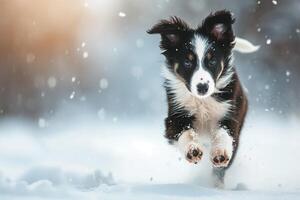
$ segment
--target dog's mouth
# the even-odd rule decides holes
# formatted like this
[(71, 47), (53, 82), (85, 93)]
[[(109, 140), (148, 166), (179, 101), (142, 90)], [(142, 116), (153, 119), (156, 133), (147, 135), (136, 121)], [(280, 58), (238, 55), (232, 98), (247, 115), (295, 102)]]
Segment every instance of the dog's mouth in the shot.
[(203, 94), (195, 94), (193, 93), (194, 96), (200, 99), (204, 99), (211, 96), (213, 94), (207, 94), (209, 93)]

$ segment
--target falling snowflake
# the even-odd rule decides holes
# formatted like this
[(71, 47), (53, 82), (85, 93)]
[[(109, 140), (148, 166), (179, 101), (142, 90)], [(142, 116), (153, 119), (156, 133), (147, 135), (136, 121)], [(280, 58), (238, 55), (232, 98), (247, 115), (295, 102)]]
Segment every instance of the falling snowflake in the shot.
[(300, 33), (300, 29), (297, 28), (296, 31), (296, 33)]
[(84, 59), (88, 58), (89, 55), (88, 52), (84, 51), (86, 52), (83, 52), (83, 57)]
[(290, 71), (287, 70), (286, 72), (286, 76), (289, 77), (291, 75)]
[(272, 41), (270, 40), (272, 39), (267, 39), (266, 42), (267, 45), (270, 45)]
[(113, 53), (117, 54), (118, 53), (118, 49), (115, 47), (111, 50), (113, 50)]
[(257, 28), (257, 32), (261, 32), (261, 28), (259, 28), (261, 27)]
[(108, 80), (104, 78), (103, 78), (99, 81), (99, 85), (101, 89), (106, 89), (108, 86)]
[(270, 88), (270, 86), (269, 85), (265, 85), (264, 89), (265, 87), (265, 90), (269, 90)]
[(83, 49), (86, 45), (86, 43), (84, 42), (82, 42), (81, 46)]
[(116, 117), (115, 118), (114, 116), (113, 121), (115, 124), (118, 120), (118, 118)]
[(102, 109), (98, 110), (97, 115), (100, 120), (104, 120), (106, 116), (106, 112), (104, 108), (100, 108)]
[(43, 118), (39, 118), (38, 122), (38, 126), (41, 128), (45, 128), (46, 126), (46, 120)]
[(275, 5), (277, 5), (278, 1), (277, 3), (277, 0), (272, 0), (272, 3)]
[(76, 80), (76, 77), (72, 77), (71, 80), (73, 82), (77, 81)]
[(56, 78), (51, 76), (50, 78), (49, 76), (47, 83), (49, 88), (55, 88), (57, 83)]
[(69, 98), (72, 99), (73, 99), (75, 95), (75, 91), (74, 91), (70, 94)]
[(123, 18), (126, 17), (126, 13), (122, 12), (120, 12), (119, 11), (118, 16)]

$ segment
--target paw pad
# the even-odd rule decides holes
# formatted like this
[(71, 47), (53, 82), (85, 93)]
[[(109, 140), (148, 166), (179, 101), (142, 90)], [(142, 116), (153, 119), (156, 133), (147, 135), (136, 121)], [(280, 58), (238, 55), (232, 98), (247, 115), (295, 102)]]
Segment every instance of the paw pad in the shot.
[(226, 167), (228, 164), (230, 159), (226, 151), (224, 150), (218, 150), (214, 152), (212, 156), (212, 162), (215, 167)]
[(197, 164), (197, 162), (199, 162), (201, 160), (203, 153), (200, 149), (199, 147), (192, 145), (189, 148), (189, 149), (186, 155), (186, 158), (189, 162)]

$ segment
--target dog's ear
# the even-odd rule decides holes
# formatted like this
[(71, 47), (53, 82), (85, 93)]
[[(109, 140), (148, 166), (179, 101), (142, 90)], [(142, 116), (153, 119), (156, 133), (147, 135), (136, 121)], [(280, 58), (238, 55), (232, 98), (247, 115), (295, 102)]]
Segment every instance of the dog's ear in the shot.
[(215, 41), (223, 43), (232, 44), (234, 41), (235, 37), (232, 28), (232, 24), (233, 24), (235, 20), (233, 17), (231, 12), (225, 10), (221, 10), (214, 13), (212, 13), (203, 21), (202, 26), (198, 29), (201, 29), (204, 34), (208, 35), (208, 37)]
[(170, 20), (162, 20), (147, 31), (147, 33), (152, 34), (160, 34), (161, 36), (161, 48), (163, 49), (167, 49), (171, 47), (176, 47), (180, 45), (183, 41), (183, 34), (191, 30), (190, 29), (189, 27), (184, 21), (177, 17), (171, 17)]

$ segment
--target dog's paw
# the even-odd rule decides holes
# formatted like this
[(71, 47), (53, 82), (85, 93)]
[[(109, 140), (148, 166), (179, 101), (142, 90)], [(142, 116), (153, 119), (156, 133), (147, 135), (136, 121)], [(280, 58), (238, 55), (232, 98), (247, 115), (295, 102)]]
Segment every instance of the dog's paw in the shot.
[(211, 156), (211, 160), (213, 164), (214, 167), (227, 167), (231, 158), (231, 154), (229, 151), (228, 153), (226, 149), (216, 149), (212, 151)]
[(203, 154), (203, 153), (201, 149), (200, 145), (196, 144), (197, 143), (193, 143), (189, 145), (186, 153), (186, 160), (190, 162), (191, 163), (197, 164), (201, 159)]

